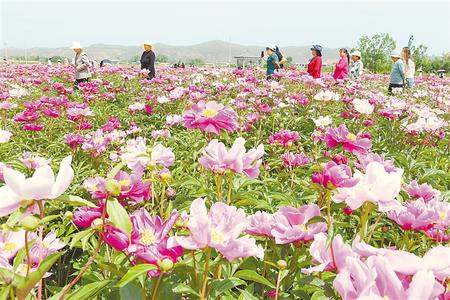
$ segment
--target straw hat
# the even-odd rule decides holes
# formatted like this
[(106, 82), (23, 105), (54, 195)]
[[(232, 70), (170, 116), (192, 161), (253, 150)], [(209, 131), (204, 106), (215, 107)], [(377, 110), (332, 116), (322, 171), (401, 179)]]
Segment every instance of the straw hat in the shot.
[(143, 45), (146, 45), (153, 46), (153, 43), (150, 41), (149, 40), (145, 40), (143, 43)]
[(83, 49), (83, 48), (79, 42), (73, 42), (72, 45), (71, 49)]
[(361, 58), (361, 52), (358, 50), (356, 50), (350, 53), (352, 54), (349, 55), (354, 56), (359, 56), (357, 57)]
[(395, 58), (401, 58), (400, 53), (397, 51), (393, 51), (390, 56), (390, 57)]

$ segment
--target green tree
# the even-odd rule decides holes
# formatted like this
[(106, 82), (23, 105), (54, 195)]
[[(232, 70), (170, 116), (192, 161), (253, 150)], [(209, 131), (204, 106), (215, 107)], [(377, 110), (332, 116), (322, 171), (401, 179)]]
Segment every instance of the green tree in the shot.
[(389, 34), (386, 33), (382, 34), (376, 34), (371, 37), (367, 36), (363, 36), (359, 39), (357, 44), (358, 48), (361, 52), (365, 68), (370, 71), (379, 73), (382, 72), (387, 72), (390, 68), (391, 63), (389, 59), (390, 53), (396, 48), (396, 44), (393, 38)]
[(157, 55), (156, 58), (156, 62), (163, 63), (168, 63), (169, 61), (169, 57), (167, 55), (161, 54), (159, 55)]
[(416, 46), (411, 46), (411, 54), (414, 61), (415, 61), (416, 69), (421, 67), (422, 66), (424, 61), (427, 57), (427, 50), (428, 48), (424, 45), (420, 44), (422, 45)]

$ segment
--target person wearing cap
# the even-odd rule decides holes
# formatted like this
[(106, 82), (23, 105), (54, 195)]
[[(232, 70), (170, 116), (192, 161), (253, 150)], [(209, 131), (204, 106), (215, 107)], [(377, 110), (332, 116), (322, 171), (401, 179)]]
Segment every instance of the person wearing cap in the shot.
[(322, 57), (321, 59), (322, 53), (322, 47), (319, 45), (313, 45), (312, 49), (311, 47), (312, 58), (308, 64), (308, 66), (307, 70), (308, 74), (314, 78), (319, 78), (321, 77)]
[(393, 64), (390, 76), (390, 83), (388, 89), (389, 94), (392, 94), (392, 89), (395, 88), (403, 88), (405, 79), (404, 64), (399, 53), (397, 52), (393, 52), (390, 56), (393, 62)]
[(150, 80), (154, 78), (156, 74), (155, 69), (155, 54), (153, 51), (153, 44), (149, 41), (145, 41), (143, 45), (144, 47), (144, 51), (142, 54), (140, 61), (141, 65), (141, 69), (145, 69), (149, 71), (148, 74), (147, 79)]
[(270, 45), (266, 47), (267, 60), (262, 57), (262, 59), (266, 61), (267, 68), (266, 72), (267, 80), (272, 79), (273, 75), (275, 72), (275, 70), (280, 68), (279, 64), (279, 60), (277, 55), (276, 52), (276, 46), (274, 45)]
[(339, 51), (340, 60), (339, 61), (336, 65), (334, 70), (333, 77), (336, 80), (342, 80), (346, 78), (348, 74), (349, 64), (350, 60), (348, 52), (346, 48), (341, 48)]
[(74, 61), (75, 73), (75, 86), (77, 87), (79, 83), (83, 82), (87, 82), (91, 76), (91, 74), (89, 70), (90, 62), (88, 57), (79, 42), (75, 42), (71, 45), (73, 50), (76, 54)]
[(361, 53), (359, 50), (354, 50), (351, 54), (350, 53), (352, 62), (350, 63), (349, 77), (352, 81), (356, 81), (360, 79), (363, 72), (363, 63), (361, 59)]

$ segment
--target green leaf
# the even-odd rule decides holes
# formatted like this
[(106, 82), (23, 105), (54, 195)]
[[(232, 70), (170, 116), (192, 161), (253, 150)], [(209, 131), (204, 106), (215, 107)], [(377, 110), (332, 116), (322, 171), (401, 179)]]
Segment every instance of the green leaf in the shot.
[(304, 225), (307, 227), (312, 224), (317, 223), (321, 223), (319, 222), (326, 223), (327, 223), (327, 221), (324, 217), (320, 216), (314, 216), (313, 218), (309, 219), (307, 223)]
[(151, 270), (157, 269), (158, 268), (154, 265), (150, 264), (140, 264), (131, 268), (122, 278), (117, 285), (117, 287), (123, 287), (135, 279), (139, 276), (146, 273)]
[(260, 299), (249, 292), (245, 290), (240, 290), (241, 293), (238, 299), (239, 300), (257, 300)]
[(77, 206), (75, 207), (82, 206), (95, 207), (97, 206), (93, 203), (78, 196), (70, 195), (62, 195), (57, 198), (56, 198), (52, 201), (59, 201), (67, 204), (73, 206)]
[(328, 229), (328, 234), (326, 240), (326, 246), (327, 250), (329, 248), (334, 237), (334, 225), (335, 224), (331, 223)]
[(177, 293), (190, 294), (195, 295), (199, 297), (201, 296), (191, 287), (190, 286), (183, 283), (179, 283), (181, 284), (177, 284), (173, 289), (173, 292), (179, 294)]
[(20, 299), (24, 299), (35, 286), (39, 281), (52, 266), (65, 252), (59, 252), (52, 254), (45, 258), (40, 265), (37, 270), (29, 274), (28, 278), (19, 284), (16, 290), (17, 297)]
[(40, 224), (45, 225), (47, 223), (60, 217), (59, 215), (50, 215), (45, 217), (39, 221)]
[(139, 285), (134, 282), (131, 282), (126, 285), (120, 288), (120, 295), (121, 299), (126, 299), (141, 300), (145, 300), (145, 296), (142, 289)]
[(240, 279), (231, 277), (231, 278), (224, 279), (220, 280), (214, 280), (211, 285), (211, 291), (210, 295), (211, 299), (214, 299), (224, 292), (230, 289), (240, 285), (244, 285), (247, 283), (246, 282)]
[(8, 285), (5, 287), (0, 288), (0, 300), (7, 300), (9, 295), (10, 289), (13, 287), (10, 285)]
[(85, 285), (84, 285), (73, 292), (66, 297), (67, 300), (83, 300), (94, 299), (96, 295), (97, 295), (105, 288), (110, 285), (113, 281), (114, 280), (102, 280), (104, 281), (95, 282)]
[(253, 281), (270, 287), (275, 288), (275, 285), (268, 280), (262, 276), (256, 273), (255, 271), (251, 270), (241, 270), (232, 275), (235, 277), (241, 278), (241, 279)]
[(109, 179), (113, 179), (117, 174), (125, 165), (124, 163), (120, 163), (118, 164), (107, 174), (107, 178)]
[(129, 235), (131, 235), (132, 226), (130, 218), (127, 212), (123, 206), (119, 203), (117, 199), (108, 199), (107, 202), (107, 206), (106, 208), (110, 219), (114, 226), (118, 228)]
[(79, 232), (74, 235), (73, 236), (70, 244), (69, 247), (72, 248), (76, 245), (78, 241), (79, 241), (83, 238), (87, 236), (93, 235), (94, 231), (92, 228), (89, 228), (89, 229)]

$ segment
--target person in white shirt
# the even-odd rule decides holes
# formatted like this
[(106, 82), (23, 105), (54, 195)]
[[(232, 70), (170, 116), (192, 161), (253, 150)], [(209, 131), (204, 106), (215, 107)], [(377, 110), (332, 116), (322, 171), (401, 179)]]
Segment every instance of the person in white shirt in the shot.
[(358, 50), (356, 50), (351, 53), (350, 52), (352, 63), (351, 61), (349, 72), (349, 77), (352, 81), (356, 81), (359, 80), (363, 72), (363, 63), (361, 59), (361, 52)]
[(405, 78), (407, 83), (408, 88), (412, 88), (415, 86), (414, 85), (415, 64), (411, 57), (411, 51), (409, 47), (404, 47), (401, 52), (401, 56), (404, 62), (405, 70), (404, 69), (405, 74)]

